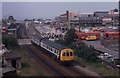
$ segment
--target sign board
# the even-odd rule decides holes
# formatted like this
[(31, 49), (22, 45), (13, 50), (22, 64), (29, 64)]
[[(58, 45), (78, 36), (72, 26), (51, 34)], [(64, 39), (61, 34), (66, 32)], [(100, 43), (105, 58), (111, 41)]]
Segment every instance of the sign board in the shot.
[(102, 21), (105, 22), (112, 22), (112, 18), (103, 18)]

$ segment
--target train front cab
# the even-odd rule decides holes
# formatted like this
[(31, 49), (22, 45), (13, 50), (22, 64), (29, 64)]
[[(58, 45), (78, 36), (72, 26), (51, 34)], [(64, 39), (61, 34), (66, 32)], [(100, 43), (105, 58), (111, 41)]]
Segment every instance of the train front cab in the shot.
[(73, 62), (74, 57), (74, 53), (72, 49), (63, 49), (62, 51), (61, 49), (60, 56), (60, 61), (64, 63), (68, 63)]

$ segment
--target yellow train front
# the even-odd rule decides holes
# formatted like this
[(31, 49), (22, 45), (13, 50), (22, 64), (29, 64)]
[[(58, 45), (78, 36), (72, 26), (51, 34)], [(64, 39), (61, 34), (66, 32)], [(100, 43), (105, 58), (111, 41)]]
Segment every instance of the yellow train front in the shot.
[(74, 51), (71, 49), (62, 45), (56, 43), (52, 41), (50, 41), (47, 39), (43, 39), (39, 42), (42, 42), (40, 44), (42, 45), (40, 45), (45, 51), (46, 49), (45, 53), (46, 52), (52, 56), (59, 61), (63, 63), (65, 63), (72, 62), (74, 59)]
[(72, 62), (74, 59), (74, 54), (73, 50), (69, 48), (64, 48), (66, 49), (62, 49), (60, 53), (60, 61), (63, 62)]

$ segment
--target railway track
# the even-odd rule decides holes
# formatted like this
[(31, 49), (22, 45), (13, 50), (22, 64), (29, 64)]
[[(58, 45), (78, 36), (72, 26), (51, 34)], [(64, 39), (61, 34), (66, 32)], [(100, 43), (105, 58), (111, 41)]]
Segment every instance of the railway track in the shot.
[[(35, 58), (36, 61), (41, 64), (42, 61), (43, 67), (45, 67), (46, 71), (47, 70), (49, 70), (50, 74), (51, 72), (53, 76), (63, 76), (61, 77), (65, 76), (68, 77), (72, 76), (77, 77), (77, 76), (81, 77), (79, 76), (87, 78), (94, 78), (92, 77), (97, 78), (98, 78), (98, 76), (92, 75), (88, 73), (85, 73), (83, 69), (82, 71), (75, 67), (78, 65), (74, 65), (67, 67), (63, 65), (56, 63), (55, 59), (54, 61), (51, 57), (49, 57), (44, 53), (37, 47), (33, 45), (29, 46), (27, 46), (29, 50), (33, 50), (31, 52), (34, 52), (31, 54), (31, 53), (29, 54), (32, 55), (33, 58)], [(46, 68), (47, 66), (47, 69)]]
[(29, 48), (29, 54), (40, 64), (44, 64), (42, 65), (46, 68), (47, 67), (48, 72), (50, 69), (50, 71), (53, 75), (54, 76), (77, 76), (75, 75), (80, 76), (81, 76), (80, 73), (77, 73), (73, 71), (69, 70), (67, 70), (69, 69), (65, 67), (60, 65), (54, 61), (51, 57), (49, 57), (45, 54), (43, 54), (40, 50), (35, 47), (36, 46), (30, 45), (32, 46), (27, 46), (28, 50)]
[[(53, 74), (51, 75), (58, 76), (63, 74), (61, 73), (55, 69), (48, 63), (40, 56), (33, 51), (36, 51), (32, 49), (31, 46), (28, 46), (26, 47), (30, 50), (28, 51), (31, 56), (40, 64), (46, 69), (50, 72)], [(55, 72), (52, 71), (54, 70)], [(51, 70), (52, 68), (53, 70)], [(49, 68), (48, 69), (48, 67), (49, 67)]]
[[(28, 46), (24, 46), (28, 49), (28, 53), (32, 56), (31, 57), (35, 59), (36, 63), (37, 62), (44, 68), (49, 72), (53, 75), (51, 76), (59, 76), (63, 78), (66, 77), (67, 78), (68, 77), (69, 78), (71, 76), (76, 76), (74, 77), (81, 76), (82, 78), (86, 77), (84, 78), (93, 78), (94, 77), (95, 78), (95, 76), (91, 76), (87, 74), (84, 73), (86, 72), (80, 71), (77, 69), (76, 69), (75, 65), (67, 67), (60, 64), (56, 63), (56, 61), (55, 61), (50, 57), (49, 57), (44, 53), (37, 47), (34, 45), (26, 45)], [(26, 36), (27, 39), (28, 37), (25, 32), (21, 35), (25, 34), (23, 35)]]

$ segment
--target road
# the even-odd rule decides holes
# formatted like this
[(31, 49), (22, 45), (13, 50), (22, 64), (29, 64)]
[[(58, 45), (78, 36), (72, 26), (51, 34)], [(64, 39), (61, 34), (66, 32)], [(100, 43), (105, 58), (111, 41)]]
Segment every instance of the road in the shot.
[(26, 38), (27, 32), (26, 30), (25, 23), (20, 23), (17, 33), (17, 38), (19, 39)]

